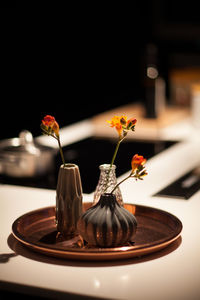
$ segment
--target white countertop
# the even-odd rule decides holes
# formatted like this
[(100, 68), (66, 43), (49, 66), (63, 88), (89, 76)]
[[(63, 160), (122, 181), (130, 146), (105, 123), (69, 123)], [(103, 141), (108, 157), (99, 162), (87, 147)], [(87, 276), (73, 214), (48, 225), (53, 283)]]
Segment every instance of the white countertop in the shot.
[[(170, 127), (170, 132), (179, 137), (181, 141), (148, 161), (147, 168), (149, 175), (141, 182), (126, 181), (121, 187), (124, 201), (139, 204), (156, 207), (167, 211), (177, 216), (183, 222), (183, 231), (178, 241), (161, 251), (147, 256), (114, 262), (79, 262), (53, 258), (35, 253), (24, 247), (11, 237), (11, 227), (14, 220), (23, 214), (35, 209), (55, 204), (55, 191), (6, 185), (0, 185), (0, 263), (0, 287), (8, 285), (12, 289), (25, 289), (33, 293), (55, 295), (55, 292), (76, 294), (109, 299), (137, 299), (162, 300), (166, 299), (177, 300), (200, 299), (200, 225), (199, 221), (200, 207), (200, 190), (188, 200), (182, 200), (157, 197), (152, 197), (153, 194), (197, 165), (200, 165), (200, 135), (198, 130), (193, 130), (189, 122), (185, 121), (185, 128), (179, 124)], [(62, 130), (70, 133), (73, 138), (73, 130), (80, 128), (89, 135), (93, 132), (92, 127), (89, 121), (85, 121)], [(84, 201), (92, 201), (92, 194), (84, 195)], [(163, 136), (168, 131), (163, 129)], [(183, 139), (183, 130), (186, 134)], [(16, 256), (12, 248), (17, 252)], [(9, 256), (8, 261), (4, 258)]]

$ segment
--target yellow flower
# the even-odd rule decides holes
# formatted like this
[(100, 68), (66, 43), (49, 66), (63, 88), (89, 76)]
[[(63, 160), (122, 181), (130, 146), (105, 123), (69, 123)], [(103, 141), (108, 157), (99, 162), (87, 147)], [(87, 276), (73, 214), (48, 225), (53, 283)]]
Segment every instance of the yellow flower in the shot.
[[(123, 115), (124, 116), (115, 116), (110, 120), (112, 121), (107, 121), (110, 125), (111, 127), (115, 127), (115, 128), (117, 131), (120, 138), (124, 137), (127, 133), (128, 130), (134, 130), (135, 125), (137, 120), (132, 118), (133, 119), (127, 120), (127, 116)], [(123, 136), (122, 134), (123, 132)]]

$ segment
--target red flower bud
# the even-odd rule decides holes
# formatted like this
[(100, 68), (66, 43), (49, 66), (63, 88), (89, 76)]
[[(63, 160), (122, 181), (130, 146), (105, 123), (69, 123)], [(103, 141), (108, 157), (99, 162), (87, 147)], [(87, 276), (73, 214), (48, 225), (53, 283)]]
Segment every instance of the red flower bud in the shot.
[(137, 155), (139, 154), (135, 154), (132, 159), (131, 163), (132, 169), (133, 172), (141, 166), (142, 166), (146, 163), (146, 159), (142, 156)]
[(133, 118), (132, 118), (128, 120), (127, 123), (127, 129), (130, 130), (134, 130), (135, 125), (137, 121), (137, 119)]
[(42, 124), (47, 131), (50, 132), (50, 131), (55, 133), (57, 137), (58, 135), (59, 137), (59, 126), (54, 117), (50, 115), (46, 115), (42, 121)]

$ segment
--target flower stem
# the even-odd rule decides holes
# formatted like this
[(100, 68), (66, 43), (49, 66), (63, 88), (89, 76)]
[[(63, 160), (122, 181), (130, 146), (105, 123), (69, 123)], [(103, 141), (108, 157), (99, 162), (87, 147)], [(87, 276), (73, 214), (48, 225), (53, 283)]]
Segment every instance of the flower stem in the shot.
[(121, 139), (119, 139), (114, 152), (110, 165), (109, 170), (107, 176), (106, 186), (104, 190), (105, 193), (108, 187), (109, 177), (109, 176), (113, 165), (118, 151), (120, 143), (121, 143)]
[(58, 143), (61, 156), (62, 161), (65, 167), (65, 162), (63, 153), (60, 141), (60, 139), (58, 136), (57, 139)]
[(107, 175), (107, 179), (106, 186), (104, 190), (104, 194), (105, 193), (108, 187), (109, 177), (112, 167), (115, 161), (116, 156), (119, 148), (120, 144), (124, 138), (125, 137), (121, 138), (119, 136), (119, 139), (114, 152), (110, 165), (109, 170)]
[(123, 139), (119, 139), (114, 152), (110, 166), (110, 170), (111, 169), (113, 165), (118, 151), (120, 144), (122, 140)]
[(110, 166), (110, 170), (112, 168), (112, 164), (113, 165), (118, 151), (120, 144), (124, 139), (126, 135), (122, 136), (124, 137), (119, 137), (119, 139), (114, 152)]
[(125, 178), (117, 184), (111, 192), (111, 195), (119, 185), (132, 176), (133, 172), (132, 174), (132, 170), (131, 173)]

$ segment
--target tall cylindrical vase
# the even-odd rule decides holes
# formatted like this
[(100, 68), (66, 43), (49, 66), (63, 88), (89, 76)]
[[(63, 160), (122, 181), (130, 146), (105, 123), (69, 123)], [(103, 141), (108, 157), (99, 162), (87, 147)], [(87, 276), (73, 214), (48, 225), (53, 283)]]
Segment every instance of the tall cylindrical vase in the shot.
[(77, 222), (82, 212), (82, 187), (80, 174), (78, 165), (73, 164), (66, 164), (61, 166), (59, 170), (57, 186), (56, 195), (56, 217), (57, 229), (60, 234), (64, 237), (68, 239), (72, 238), (76, 235), (77, 231)]
[[(95, 205), (99, 200), (101, 195), (105, 193), (110, 193), (117, 184), (116, 171), (116, 166), (112, 164), (112, 168), (110, 168), (110, 164), (103, 164), (99, 166), (100, 171), (100, 175), (98, 183), (94, 193), (94, 197), (93, 202)], [(120, 188), (118, 187), (117, 187), (114, 192), (114, 194), (116, 197), (117, 202), (121, 205), (123, 205), (123, 200)]]

